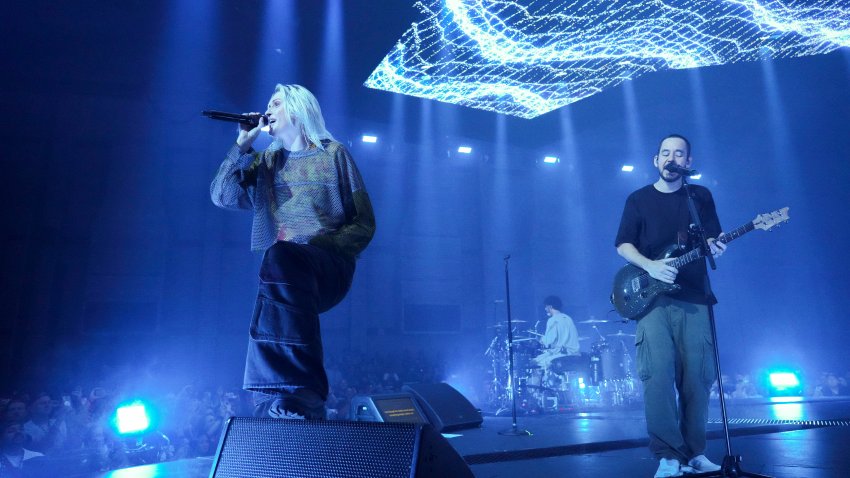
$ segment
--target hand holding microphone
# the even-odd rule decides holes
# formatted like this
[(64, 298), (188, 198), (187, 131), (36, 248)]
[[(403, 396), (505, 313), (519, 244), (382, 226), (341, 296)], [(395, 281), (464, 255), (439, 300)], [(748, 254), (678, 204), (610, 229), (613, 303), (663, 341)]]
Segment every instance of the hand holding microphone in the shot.
[(263, 127), (267, 126), (268, 120), (266, 116), (260, 113), (255, 112), (244, 115), (256, 121), (256, 123), (250, 122), (252, 123), (239, 122), (239, 132), (236, 142), (239, 147), (241, 152), (244, 153), (248, 150), (259, 135)]
[(235, 122), (239, 124), (239, 133), (236, 142), (242, 152), (246, 152), (259, 135), (261, 129), (268, 124), (268, 119), (266, 115), (256, 112), (241, 114), (229, 113), (211, 110), (206, 110), (201, 113), (211, 119), (230, 122)]

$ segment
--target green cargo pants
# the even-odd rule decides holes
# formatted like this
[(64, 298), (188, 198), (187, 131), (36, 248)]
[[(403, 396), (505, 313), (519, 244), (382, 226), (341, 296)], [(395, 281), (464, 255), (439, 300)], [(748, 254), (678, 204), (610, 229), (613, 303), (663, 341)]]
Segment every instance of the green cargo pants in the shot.
[(657, 458), (677, 459), (686, 464), (689, 459), (704, 452), (706, 441), (706, 427), (710, 389), (716, 378), (713, 343), (707, 306), (681, 301), (662, 295), (656, 301), (653, 308), (638, 321), (636, 337), (637, 359), (637, 373), (643, 384), (645, 411), (651, 451)]

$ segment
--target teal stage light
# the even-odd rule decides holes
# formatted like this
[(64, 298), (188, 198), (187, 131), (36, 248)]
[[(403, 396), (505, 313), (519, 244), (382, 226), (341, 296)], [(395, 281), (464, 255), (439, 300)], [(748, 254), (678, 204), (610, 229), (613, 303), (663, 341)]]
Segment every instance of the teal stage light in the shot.
[(127, 405), (119, 406), (116, 411), (115, 422), (116, 428), (119, 434), (124, 435), (143, 433), (148, 430), (151, 424), (151, 420), (144, 403), (138, 401)]
[(797, 396), (802, 395), (802, 384), (800, 378), (795, 372), (785, 371), (776, 371), (768, 373), (768, 387), (770, 396)]

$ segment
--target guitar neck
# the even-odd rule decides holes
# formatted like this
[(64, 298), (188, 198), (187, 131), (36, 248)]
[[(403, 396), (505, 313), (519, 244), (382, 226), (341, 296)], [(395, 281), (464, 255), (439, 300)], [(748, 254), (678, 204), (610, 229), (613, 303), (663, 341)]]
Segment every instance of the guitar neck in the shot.
[[(702, 249), (698, 247), (678, 257), (669, 263), (669, 264), (678, 269), (687, 264), (704, 256)], [(732, 241), (755, 229), (753, 222), (750, 222), (727, 233), (723, 233), (721, 238), (717, 240), (726, 244)]]

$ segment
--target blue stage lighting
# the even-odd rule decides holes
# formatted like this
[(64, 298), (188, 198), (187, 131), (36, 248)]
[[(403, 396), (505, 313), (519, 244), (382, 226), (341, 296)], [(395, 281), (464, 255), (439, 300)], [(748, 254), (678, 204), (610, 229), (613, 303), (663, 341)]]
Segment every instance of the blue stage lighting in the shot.
[(802, 386), (799, 377), (796, 373), (787, 371), (777, 371), (768, 373), (769, 394), (772, 396), (787, 396), (802, 395)]
[(362, 141), (366, 143), (376, 143), (378, 139), (377, 136), (371, 135), (363, 135), (362, 137)]
[(472, 148), (468, 146), (459, 146), (457, 152), (460, 153), (465, 154), (469, 154), (472, 152)]
[(624, 165), (621, 167), (621, 171), (626, 172), (631, 172), (634, 170), (634, 166), (632, 165)]
[(668, 1), (620, 0), (421, 0), (415, 3), (423, 17), (409, 28), (365, 82), (368, 87), (529, 118), (551, 111), (647, 73), (772, 58), (785, 58), (827, 53), (850, 44), (850, 2), (846, 0), (814, 0), (806, 2), (783, 0), (672, 0)]
[(144, 404), (140, 402), (134, 402), (128, 405), (119, 406), (116, 411), (115, 423), (118, 433), (123, 435), (141, 433), (145, 432), (150, 426), (151, 421)]
[(784, 388), (797, 387), (801, 384), (796, 374), (789, 372), (774, 372), (769, 374), (769, 378), (771, 386), (775, 388)]

